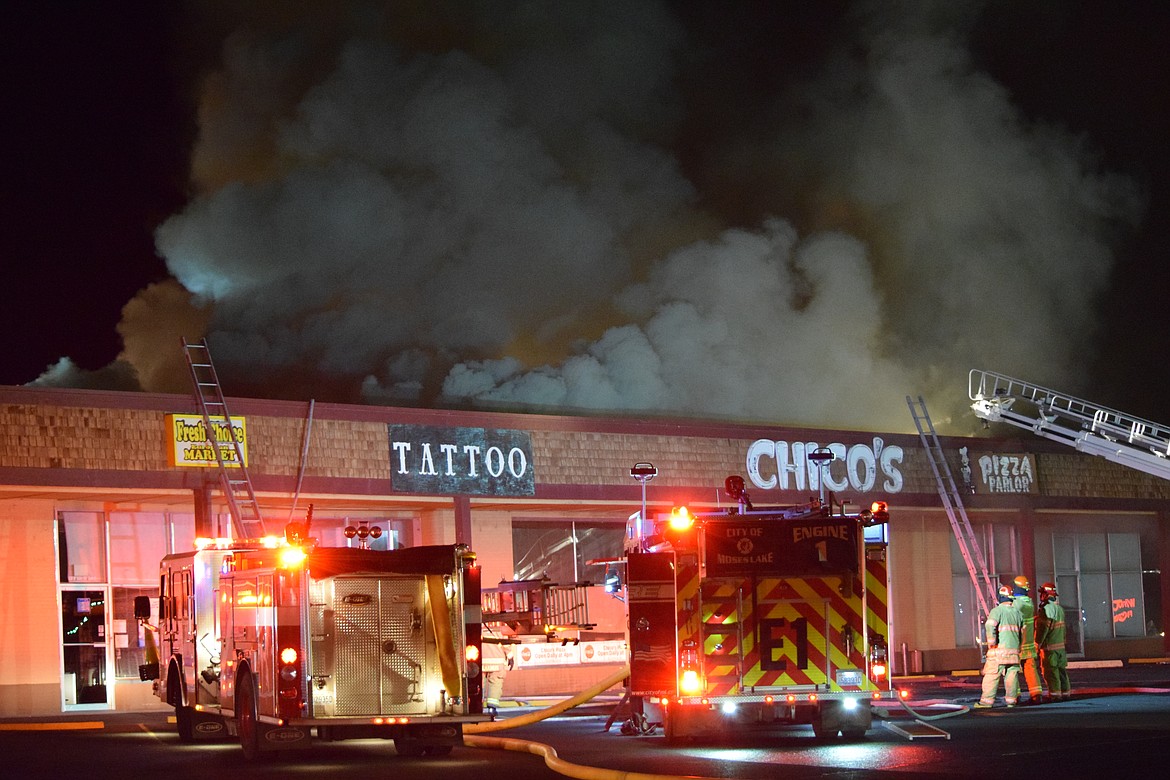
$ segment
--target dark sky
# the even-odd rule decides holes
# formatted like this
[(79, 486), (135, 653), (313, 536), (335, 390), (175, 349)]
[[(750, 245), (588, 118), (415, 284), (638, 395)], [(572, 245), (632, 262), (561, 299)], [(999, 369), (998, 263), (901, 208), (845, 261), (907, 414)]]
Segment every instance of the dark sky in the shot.
[[(154, 229), (189, 207), (199, 190), (189, 173), (199, 130), (196, 111), (203, 75), (221, 70), (222, 35), (240, 20), (225, 20), (224, 4), (53, 2), (22, 3), (7, 12), (0, 48), (5, 78), (4, 169), (0, 191), (5, 226), (0, 238), (5, 294), (0, 319), (8, 345), (0, 362), (0, 384), (21, 384), (33, 380), (63, 356), (88, 372), (106, 367), (123, 349), (117, 328), (124, 306), (145, 287), (171, 276), (155, 245)], [(1170, 422), (1167, 304), (1170, 274), (1165, 243), (1170, 236), (1170, 110), (1165, 90), (1170, 10), (1156, 3), (1021, 2), (988, 1), (964, 37), (974, 68), (1002, 86), (1021, 123), (1056, 127), (1079, 140), (1086, 159), (1097, 160), (1097, 170), (1126, 176), (1144, 204), (1135, 226), (1117, 229), (1112, 275), (1083, 315), (1100, 327), (1101, 341), (1067, 344), (1058, 360), (1067, 365), (1058, 388), (1154, 421)], [(671, 130), (641, 128), (629, 136), (669, 148), (696, 194), (687, 207), (703, 208), (710, 222), (751, 227), (777, 212), (805, 234), (827, 225), (848, 228), (876, 218), (852, 215), (833, 224), (828, 195), (814, 206), (799, 194), (800, 173), (787, 180), (791, 192), (777, 195), (763, 176), (752, 177), (752, 163), (733, 159), (737, 132), (757, 139), (770, 135), (769, 99), (829, 70), (854, 6), (847, 2), (738, 3), (673, 3), (686, 42), (676, 81), (682, 98), (670, 102)], [(388, 365), (444, 354), (450, 343), (398, 337), (394, 351), (377, 356)], [(427, 377), (439, 370), (344, 368), (356, 377), (370, 372), (387, 388), (403, 376)], [(790, 160), (783, 130), (801, 126), (790, 116), (777, 121), (772, 161)], [(1059, 265), (1048, 272), (1057, 286), (1077, 284), (1077, 266), (1062, 280)], [(448, 362), (492, 355), (482, 344)], [(451, 16), (436, 38), (461, 32)], [(237, 334), (240, 328), (221, 313), (220, 330)], [(600, 328), (582, 327), (576, 338), (600, 337)], [(974, 317), (968, 337), (977, 343), (981, 321)], [(612, 121), (626, 129), (639, 123), (627, 116)], [(317, 355), (313, 370), (328, 373), (327, 361)], [(1019, 374), (1016, 367), (975, 366)], [(518, 341), (514, 333), (500, 336), (500, 344)], [(306, 350), (323, 349), (302, 335)], [(517, 328), (539, 329), (520, 317)], [(1046, 385), (1047, 376), (1021, 377)], [(1025, 324), (1015, 337), (1030, 338)], [(614, 277), (615, 290), (629, 279)]]
[(6, 280), (2, 322), (7, 344), (0, 370), (0, 383), (19, 384), (33, 380), (61, 356), (70, 356), (87, 369), (98, 369), (111, 361), (122, 347), (115, 329), (122, 308), (146, 283), (167, 277), (167, 269), (154, 250), (153, 228), (184, 204), (189, 153), (195, 130), (193, 86), (183, 82), (176, 17), (171, 3), (49, 2), (17, 4), (8, 10), (0, 50), (5, 76), (4, 167), (2, 197), (5, 227), (0, 243)]

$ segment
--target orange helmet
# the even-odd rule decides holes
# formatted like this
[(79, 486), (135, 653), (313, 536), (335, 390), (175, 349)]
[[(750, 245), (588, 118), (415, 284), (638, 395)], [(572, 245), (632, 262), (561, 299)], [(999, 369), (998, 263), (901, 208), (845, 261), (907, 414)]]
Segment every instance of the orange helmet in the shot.
[(1016, 595), (1026, 595), (1030, 588), (1030, 582), (1028, 578), (1022, 574), (1014, 578), (1013, 583)]

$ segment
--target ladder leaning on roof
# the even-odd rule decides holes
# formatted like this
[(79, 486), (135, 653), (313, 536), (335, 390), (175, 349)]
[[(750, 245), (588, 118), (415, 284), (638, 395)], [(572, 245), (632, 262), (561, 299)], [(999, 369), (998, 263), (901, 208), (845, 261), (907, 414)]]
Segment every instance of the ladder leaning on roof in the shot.
[[(937, 482), (940, 496), (973, 585), (973, 590), (978, 608), (978, 620), (982, 621), (996, 603), (996, 585), (991, 579), (983, 552), (965, 511), (961, 496), (956, 484), (923, 399), (920, 395), (915, 401), (908, 395), (906, 400)], [(978, 624), (975, 628), (976, 637), (980, 635)]]
[(1084, 452), (1166, 479), (1170, 479), (1170, 427), (1147, 421), (1046, 388), (989, 371), (974, 369), (969, 372), (969, 395), (975, 415), (988, 422), (1005, 422)]
[[(230, 416), (205, 338), (194, 344), (182, 338), (183, 349), (191, 373), (198, 410), (202, 415), (207, 434), (218, 464), (221, 486), (229, 506), (234, 532), (241, 538), (259, 538), (265, 536), (265, 527), (256, 496), (247, 468), (242, 445), (235, 428), (230, 423)], [(235, 453), (231, 465), (225, 462), (223, 451), (217, 438), (213, 420), (222, 422), (229, 449)]]

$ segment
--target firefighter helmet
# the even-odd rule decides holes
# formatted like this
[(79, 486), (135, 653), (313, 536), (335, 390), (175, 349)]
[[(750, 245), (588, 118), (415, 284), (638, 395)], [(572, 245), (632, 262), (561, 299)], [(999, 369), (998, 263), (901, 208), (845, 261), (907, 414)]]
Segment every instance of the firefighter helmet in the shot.
[(1058, 596), (1055, 583), (1047, 582), (1041, 585), (1039, 589), (1039, 594), (1041, 601), (1048, 601), (1057, 598)]
[(1013, 595), (1011, 586), (1004, 585), (998, 589), (998, 601), (1002, 603), (1013, 601)]
[(1030, 588), (1030, 581), (1025, 575), (1018, 575), (1013, 582), (1015, 595), (1026, 595)]

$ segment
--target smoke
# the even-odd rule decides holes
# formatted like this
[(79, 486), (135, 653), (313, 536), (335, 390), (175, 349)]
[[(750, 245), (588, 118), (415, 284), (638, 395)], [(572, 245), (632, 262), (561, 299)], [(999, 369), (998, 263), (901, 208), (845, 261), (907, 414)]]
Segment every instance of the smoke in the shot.
[(742, 68), (721, 68), (719, 39), (671, 4), (597, 1), (590, 3), (341, 4), (327, 19), (290, 18), (288, 8), (216, 9), (218, 23), (234, 28), (204, 89), (192, 172), (198, 195), (157, 230), (157, 247), (190, 299), (152, 306), (150, 289), (128, 308), (122, 325), (126, 354), (146, 389), (159, 389), (174, 371), (152, 363), (167, 351), (143, 333), (185, 332), (203, 322), (228, 392), (255, 388), (270, 395), (384, 403), (461, 405), (539, 411), (608, 411), (902, 431), (910, 424), (905, 395), (924, 393), (941, 424), (964, 405), (966, 370), (987, 367), (1061, 387), (1094, 337), (1094, 308), (1108, 280), (1115, 231), (1137, 207), (1130, 183), (1101, 172), (1081, 142), (1058, 129), (1025, 123), (1005, 90), (977, 69), (963, 41), (982, 4), (876, 4), (837, 18), (823, 48), (800, 66), (754, 82)]

